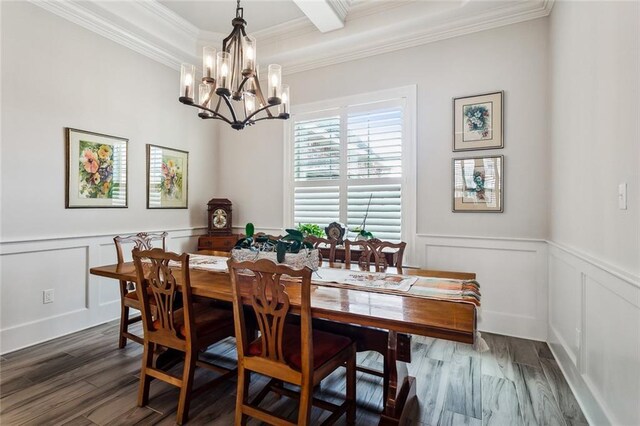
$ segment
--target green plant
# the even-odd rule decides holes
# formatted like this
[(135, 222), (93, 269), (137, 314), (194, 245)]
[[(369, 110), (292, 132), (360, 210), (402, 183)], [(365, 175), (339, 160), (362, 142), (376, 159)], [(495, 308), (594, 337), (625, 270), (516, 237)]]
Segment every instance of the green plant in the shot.
[(357, 227), (349, 231), (351, 231), (367, 239), (369, 239), (373, 238), (373, 234), (371, 232), (367, 231), (366, 230), (359, 227)]
[(304, 236), (309, 236), (324, 237), (324, 232), (322, 228), (318, 225), (317, 224), (313, 224), (307, 223), (309, 224), (299, 224), (297, 228), (298, 231), (302, 232)]
[(246, 237), (238, 241), (233, 249), (248, 249), (254, 251), (276, 252), (278, 264), (284, 262), (286, 253), (298, 253), (302, 248), (313, 249), (312, 244), (304, 241), (304, 236), (301, 231), (294, 229), (286, 229), (287, 234), (279, 240), (271, 239), (267, 236), (260, 236), (254, 237), (254, 228), (253, 224), (249, 223), (245, 226)]

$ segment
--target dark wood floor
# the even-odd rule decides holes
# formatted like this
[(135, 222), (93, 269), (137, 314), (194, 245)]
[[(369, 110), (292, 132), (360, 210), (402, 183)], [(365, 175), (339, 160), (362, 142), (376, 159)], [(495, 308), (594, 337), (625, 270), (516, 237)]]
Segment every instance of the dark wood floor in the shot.
[[(136, 407), (136, 399), (141, 350), (140, 345), (130, 342), (124, 350), (117, 349), (117, 324), (113, 322), (3, 356), (0, 360), (0, 424), (5, 425), (88, 425), (175, 424), (177, 390), (171, 386), (157, 381), (152, 383), (150, 405), (143, 408)], [(430, 425), (580, 425), (587, 423), (559, 368), (545, 343), (496, 335), (483, 334), (492, 351), (481, 354), (474, 352), (470, 346), (416, 336), (413, 345), (413, 361), (409, 366), (410, 373), (417, 377), (417, 392), (419, 400), (412, 423)], [(235, 396), (235, 381), (230, 381), (194, 399), (191, 407), (189, 424), (227, 425), (233, 423)], [(380, 379), (359, 373), (357, 387), (358, 402), (357, 425), (377, 424), (377, 411), (381, 409), (382, 390)], [(319, 397), (339, 401), (344, 391), (344, 373), (341, 369), (323, 381)], [(235, 352), (234, 341), (230, 339), (211, 348), (206, 356), (233, 367)], [(272, 397), (264, 402), (283, 414), (295, 418), (296, 404), (285, 398), (278, 400)], [(373, 353), (358, 354), (360, 363), (381, 368), (381, 357)], [(201, 371), (196, 376), (196, 386), (213, 377), (213, 373)], [(323, 419), (327, 414), (319, 410), (313, 412), (314, 423)], [(264, 383), (264, 379), (257, 377), (251, 387)]]

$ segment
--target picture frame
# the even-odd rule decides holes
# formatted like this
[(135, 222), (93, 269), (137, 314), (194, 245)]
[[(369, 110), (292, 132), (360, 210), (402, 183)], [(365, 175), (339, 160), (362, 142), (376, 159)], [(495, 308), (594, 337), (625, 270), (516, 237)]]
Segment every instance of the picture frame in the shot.
[(491, 212), (500, 213), (504, 211), (503, 205), (504, 189), (504, 155), (483, 156), (460, 158), (453, 158), (452, 163), (452, 212)]
[(188, 209), (188, 152), (181, 150), (150, 144), (146, 144), (147, 171), (147, 209)]
[(128, 208), (127, 166), (128, 148), (128, 139), (104, 134), (67, 127), (65, 131), (66, 147), (66, 175), (65, 208)]
[(504, 147), (503, 131), (504, 127), (503, 112), (503, 91), (494, 92), (478, 95), (454, 98), (453, 103), (454, 130), (453, 147), (453, 152), (488, 149), (500, 149)]

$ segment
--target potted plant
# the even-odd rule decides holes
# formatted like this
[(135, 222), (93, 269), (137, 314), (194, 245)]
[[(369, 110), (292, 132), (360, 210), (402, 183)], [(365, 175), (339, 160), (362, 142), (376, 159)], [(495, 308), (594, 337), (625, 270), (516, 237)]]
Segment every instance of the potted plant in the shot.
[(363, 221), (361, 225), (349, 231), (356, 233), (356, 240), (367, 240), (373, 238), (373, 234), (366, 230), (366, 222), (372, 198), (372, 194), (370, 194), (367, 207)]
[(301, 268), (307, 266), (313, 270), (317, 270), (320, 262), (318, 250), (313, 248), (311, 244), (304, 241), (304, 237), (302, 232), (296, 229), (286, 229), (287, 234), (278, 240), (269, 238), (268, 236), (254, 236), (254, 227), (252, 223), (248, 223), (245, 228), (246, 237), (238, 241), (232, 251), (232, 256), (236, 261), (255, 260), (262, 258), (268, 258), (279, 263), (284, 263), (297, 268)]
[(302, 232), (303, 236), (314, 236), (319, 237), (321, 238), (325, 236), (324, 232), (320, 226), (316, 224), (312, 224), (308, 223), (309, 224), (299, 224), (297, 228), (298, 231)]

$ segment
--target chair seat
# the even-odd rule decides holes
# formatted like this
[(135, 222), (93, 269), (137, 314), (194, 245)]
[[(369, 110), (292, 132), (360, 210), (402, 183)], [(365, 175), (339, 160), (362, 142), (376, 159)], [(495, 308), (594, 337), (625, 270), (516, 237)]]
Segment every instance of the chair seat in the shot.
[[(229, 326), (233, 327), (233, 314), (231, 310), (216, 308), (210, 306), (206, 304), (194, 303), (192, 307), (195, 323), (196, 333), (199, 338), (205, 338), (209, 334), (213, 334), (221, 329)], [(174, 316), (175, 327), (182, 338), (186, 338), (186, 330), (184, 322), (184, 314), (183, 307), (175, 311)], [(153, 322), (154, 329), (160, 329), (160, 323), (158, 319)]]
[[(313, 329), (313, 365), (315, 370), (328, 361), (340, 352), (349, 346), (352, 342), (351, 338)], [(286, 363), (291, 367), (297, 370), (301, 370), (301, 329), (298, 325), (285, 324), (283, 335), (283, 353)], [(262, 352), (262, 339), (258, 338), (249, 345), (248, 354), (254, 356), (259, 356)]]

